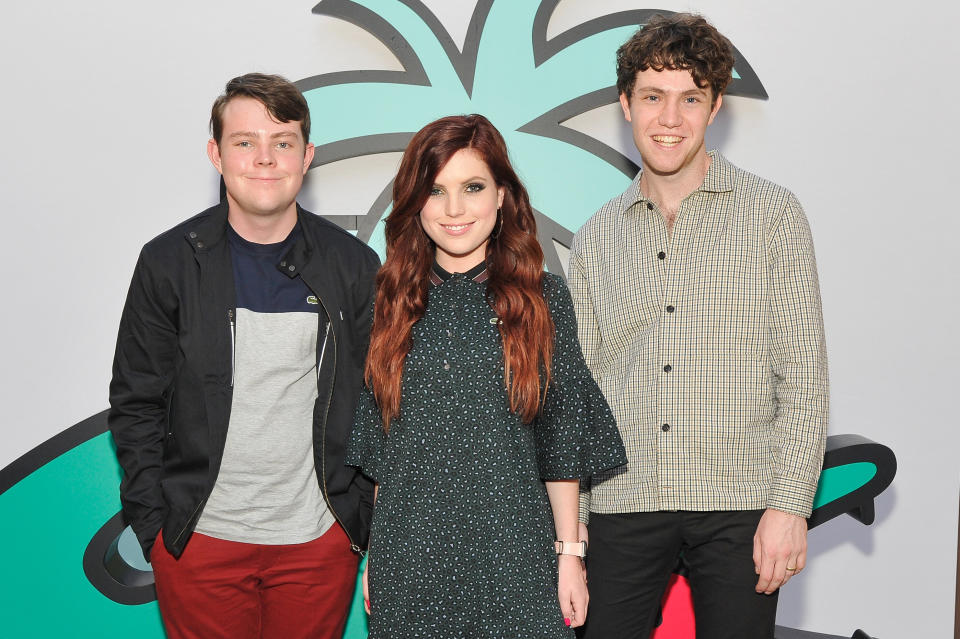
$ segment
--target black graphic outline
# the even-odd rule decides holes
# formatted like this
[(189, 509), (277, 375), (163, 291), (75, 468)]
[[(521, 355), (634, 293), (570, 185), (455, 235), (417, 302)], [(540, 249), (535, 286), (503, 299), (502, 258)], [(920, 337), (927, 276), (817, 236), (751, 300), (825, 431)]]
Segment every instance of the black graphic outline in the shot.
[[(844, 434), (827, 437), (823, 469), (837, 467), (848, 463), (867, 462), (876, 465), (877, 473), (865, 485), (814, 510), (808, 522), (811, 529), (845, 513), (866, 525), (873, 523), (874, 501), (892, 482), (896, 472), (896, 459), (891, 449), (860, 435)], [(136, 569), (124, 561), (117, 550), (117, 539), (124, 529), (121, 512), (117, 512), (103, 524), (87, 545), (83, 560), (84, 573), (93, 586), (110, 599), (120, 604), (137, 605), (154, 600), (152, 574)], [(105, 410), (92, 416), (65, 430), (37, 446), (4, 468), (0, 470), (0, 495), (36, 470), (76, 447), (108, 431)], [(776, 639), (817, 639), (818, 635), (778, 635)], [(803, 632), (785, 628), (794, 632)]]
[(68, 428), (35, 447), (0, 470), (0, 496), (29, 475), (61, 455), (107, 431), (107, 409)]
[[(379, 40), (400, 61), (403, 71), (354, 70), (315, 75), (294, 83), (304, 92), (330, 85), (375, 82), (430, 86), (430, 80), (417, 54), (398, 30), (373, 11), (351, 0), (322, 0), (312, 8), (312, 13), (342, 19), (362, 29)], [(616, 87), (612, 85), (559, 105), (516, 129), (520, 132), (557, 140), (577, 147), (594, 155), (632, 179), (640, 169), (633, 161), (611, 147), (588, 135), (565, 126), (561, 123), (590, 110), (618, 101)], [(560, 0), (543, 0), (538, 7), (532, 27), (531, 44), (536, 68), (561, 51), (586, 38), (612, 28), (634, 25), (641, 26), (656, 13), (668, 15), (675, 12), (658, 9), (637, 9), (605, 15), (573, 27), (549, 39), (546, 33), (548, 24)], [(417, 14), (441, 45), (468, 96), (472, 96), (480, 40), (494, 0), (480, 0), (474, 7), (461, 51), (435, 14), (419, 0), (397, 0)], [(311, 169), (341, 160), (381, 153), (402, 152), (415, 132), (392, 132), (339, 140), (317, 146)], [(565, 277), (565, 272), (553, 241), (569, 249), (574, 233), (535, 209), (539, 238), (549, 271)], [(364, 215), (325, 215), (326, 218), (347, 230), (356, 230), (360, 240), (368, 241), (390, 201), (391, 181)], [(759, 78), (740, 51), (734, 45), (735, 67), (739, 76), (732, 81), (726, 94), (762, 99), (769, 97)]]
[(842, 514), (846, 513), (864, 525), (871, 525), (875, 518), (875, 500), (892, 482), (897, 470), (897, 462), (893, 451), (888, 447), (857, 434), (842, 434), (828, 437), (822, 470), (860, 462), (872, 463), (876, 468), (876, 473), (867, 483), (851, 492), (844, 495), (815, 509), (808, 520), (808, 528), (813, 528)]
[[(619, 96), (615, 84), (581, 96), (557, 106), (517, 129), (518, 131), (558, 140), (580, 148), (600, 158), (632, 179), (641, 168), (629, 158), (613, 148), (590, 136), (563, 125), (565, 121), (594, 109), (618, 102)], [(655, 14), (672, 15), (676, 12), (658, 9), (637, 9), (608, 14), (588, 21), (547, 39), (546, 32), (551, 17), (560, 0), (543, 0), (535, 16), (532, 38), (535, 66), (539, 66), (561, 51), (584, 39), (607, 30), (624, 26), (643, 25)], [(735, 68), (740, 78), (733, 78), (725, 94), (766, 100), (768, 95), (759, 78), (742, 53), (734, 46)]]
[[(398, 30), (373, 11), (351, 0), (320, 0), (311, 13), (343, 19), (374, 35), (397, 58), (404, 70), (356, 70), (319, 74), (295, 82), (302, 92), (333, 85), (357, 83), (385, 83), (430, 86), (430, 80), (416, 52)], [(861, 461), (875, 462), (877, 473), (866, 485), (815, 510), (809, 522), (811, 528), (846, 512), (868, 526), (874, 520), (874, 498), (889, 486), (896, 472), (896, 461), (890, 449), (858, 435), (840, 435), (829, 438), (823, 468)], [(124, 561), (117, 550), (117, 539), (125, 527), (118, 511), (96, 532), (84, 552), (83, 567), (87, 578), (103, 594), (116, 602), (131, 605), (146, 603), (156, 598), (151, 573), (135, 569)], [(622, 153), (588, 135), (565, 126), (561, 123), (586, 112), (618, 101), (615, 85), (580, 96), (557, 106), (520, 127), (516, 131), (563, 141), (590, 153), (632, 178), (640, 168)], [(545, 32), (559, 0), (542, 0), (535, 16), (531, 35), (535, 68), (570, 46), (594, 34), (619, 26), (642, 25), (653, 13), (673, 14), (667, 10), (639, 9), (604, 15), (576, 26), (548, 39)], [(415, 12), (431, 30), (445, 52), (468, 96), (472, 96), (480, 40), (493, 0), (480, 0), (475, 6), (461, 52), (436, 16), (420, 0), (397, 0)], [(62, 454), (107, 431), (105, 410), (52, 437), (0, 470), (0, 494)], [(311, 169), (349, 158), (404, 150), (414, 132), (393, 132), (334, 141), (317, 147)], [(367, 241), (391, 199), (392, 181), (387, 184), (365, 215), (351, 216), (324, 215)], [(553, 273), (564, 274), (552, 241), (569, 248), (573, 233), (552, 219), (535, 210), (547, 266)], [(726, 94), (768, 100), (767, 92), (744, 56), (735, 48), (735, 68), (739, 76), (731, 84)], [(834, 637), (777, 626), (777, 639), (810, 639)], [(853, 638), (870, 639), (866, 634), (858, 630)]]
[(117, 512), (92, 537), (85, 550), (82, 564), (84, 573), (90, 583), (102, 594), (117, 603), (125, 605), (140, 605), (156, 600), (156, 594), (153, 572), (141, 570), (130, 565), (121, 555), (118, 548), (119, 537), (126, 527), (121, 512)]

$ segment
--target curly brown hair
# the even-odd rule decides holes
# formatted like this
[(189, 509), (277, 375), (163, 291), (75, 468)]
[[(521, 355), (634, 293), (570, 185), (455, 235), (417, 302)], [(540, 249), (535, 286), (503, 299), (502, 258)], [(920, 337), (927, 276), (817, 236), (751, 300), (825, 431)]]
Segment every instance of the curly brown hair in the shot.
[(701, 88), (711, 87), (713, 104), (731, 82), (734, 63), (733, 47), (729, 40), (701, 16), (688, 13), (676, 13), (668, 15), (656, 14), (625, 43), (617, 51), (617, 90), (631, 99), (637, 73), (651, 68), (657, 71), (667, 70), (690, 70), (695, 83)]

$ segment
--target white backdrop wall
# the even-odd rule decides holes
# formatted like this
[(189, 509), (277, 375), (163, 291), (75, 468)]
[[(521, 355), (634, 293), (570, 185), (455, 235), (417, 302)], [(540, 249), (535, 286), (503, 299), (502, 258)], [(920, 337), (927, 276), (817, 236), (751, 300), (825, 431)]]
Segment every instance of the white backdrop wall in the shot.
[[(793, 189), (807, 209), (817, 247), (832, 375), (831, 434), (857, 432), (894, 449), (900, 465), (893, 485), (877, 499), (877, 522), (868, 528), (845, 516), (811, 532), (809, 568), (782, 593), (779, 624), (846, 635), (858, 626), (879, 637), (949, 637), (954, 625), (960, 432), (955, 406), (960, 339), (953, 325), (960, 312), (960, 262), (956, 242), (960, 229), (955, 193), (959, 93), (956, 81), (958, 4), (925, 0), (901, 6), (870, 2), (784, 2), (565, 0), (557, 7), (548, 36), (615, 10), (643, 8), (699, 11), (713, 21), (747, 58), (771, 96), (768, 101), (729, 97), (707, 140), (735, 162)], [(228, 78), (252, 70), (280, 73), (294, 80), (337, 70), (402, 68), (378, 40), (347, 22), (311, 14), (312, 0), (134, 3), (117, 0), (9, 2), (0, 25), (0, 54), (4, 83), (0, 107), (0, 201), (6, 245), (0, 255), (3, 283), (2, 431), (0, 468), (58, 432), (105, 408), (116, 325), (137, 252), (145, 241), (217, 200), (217, 175), (205, 156), (209, 106)], [(304, 203), (318, 213), (363, 214), (396, 168), (397, 153), (312, 170)], [(637, 157), (617, 107), (605, 107), (576, 118), (571, 125)], [(429, 0), (428, 4), (458, 43), (463, 40), (474, 0)]]

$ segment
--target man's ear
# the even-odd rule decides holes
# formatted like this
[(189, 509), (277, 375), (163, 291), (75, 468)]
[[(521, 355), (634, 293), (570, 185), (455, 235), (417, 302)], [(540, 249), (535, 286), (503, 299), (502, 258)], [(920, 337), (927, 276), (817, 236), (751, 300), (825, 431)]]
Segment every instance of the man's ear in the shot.
[(708, 125), (712, 123), (720, 108), (721, 107), (723, 95), (721, 93), (717, 98), (712, 110), (710, 116), (708, 120)]
[(619, 97), (620, 105), (621, 105), (625, 120), (628, 122), (631, 122), (630, 108), (630, 104), (629, 99), (626, 94), (620, 92)]
[(207, 153), (210, 160), (219, 173), (222, 175), (222, 164), (218, 142), (212, 138), (208, 140), (207, 149)]
[(304, 160), (303, 161), (302, 173), (304, 176), (309, 169), (311, 165), (315, 153), (315, 149), (314, 144), (308, 143), (305, 148)]

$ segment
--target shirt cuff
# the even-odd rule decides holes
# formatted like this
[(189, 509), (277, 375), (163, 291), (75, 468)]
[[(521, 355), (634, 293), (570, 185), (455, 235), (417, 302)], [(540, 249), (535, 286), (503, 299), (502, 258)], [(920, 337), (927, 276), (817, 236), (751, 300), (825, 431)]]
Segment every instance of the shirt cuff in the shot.
[(812, 506), (817, 487), (817, 483), (789, 477), (778, 477), (771, 488), (767, 503), (768, 508), (799, 516), (805, 518), (809, 518), (812, 512)]
[(591, 495), (589, 483), (581, 480), (580, 484), (579, 501), (579, 511), (578, 516), (579, 522), (585, 525), (589, 525), (589, 520), (591, 499)]

